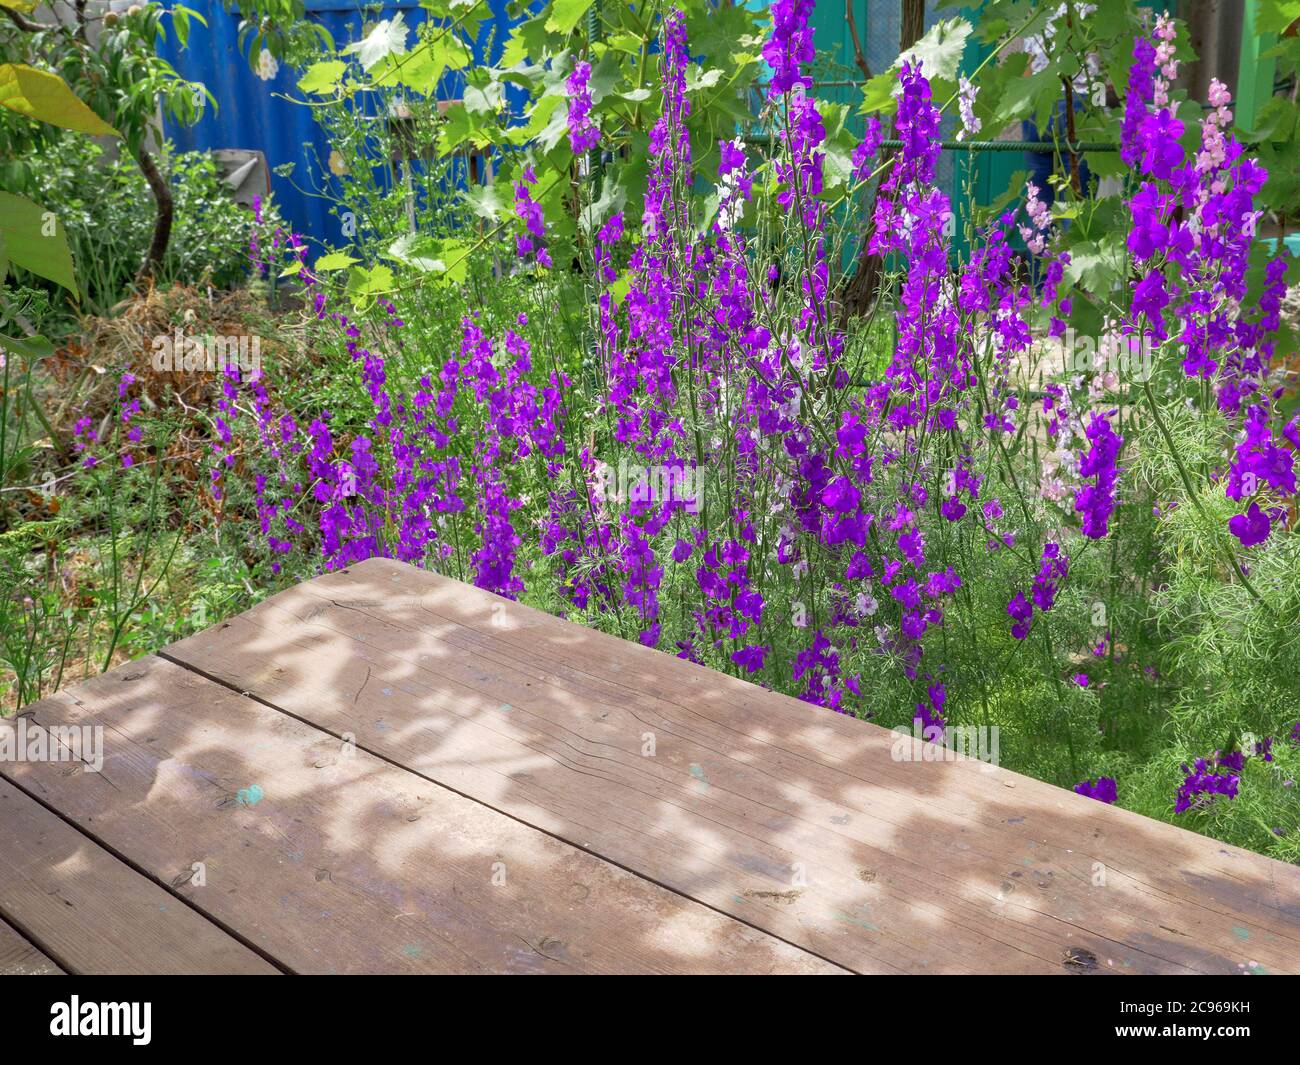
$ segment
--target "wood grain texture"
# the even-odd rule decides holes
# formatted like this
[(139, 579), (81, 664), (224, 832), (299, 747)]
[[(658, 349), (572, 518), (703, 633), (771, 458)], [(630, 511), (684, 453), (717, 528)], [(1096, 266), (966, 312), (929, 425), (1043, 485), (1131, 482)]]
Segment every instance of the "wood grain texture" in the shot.
[[(114, 975), (200, 973), (205, 974), (276, 973), (265, 960), (6, 781), (0, 779), (0, 917), (22, 929), (72, 973)], [(4, 775), (14, 768), (12, 763), (0, 763)], [(52, 767), (66, 773), (68, 764)], [(0, 960), (6, 953), (0, 942)]]
[(860, 972), (1236, 973), (1252, 961), (1272, 973), (1300, 970), (1300, 869), (982, 763), (896, 761), (892, 734), (393, 561), (372, 560), (285, 591), (247, 613), (172, 646), (164, 654), (338, 735), (353, 734), (359, 746), (851, 969)]
[(169, 662), (149, 656), (34, 705), (27, 712), (40, 726), (101, 725), (106, 731), (102, 772), (69, 772), (66, 764), (30, 763), (0, 767), (23, 787), (289, 970), (306, 973), (516, 973), (835, 972), (835, 966), (362, 751), (348, 743)]
[(0, 919), (0, 976), (37, 975), (60, 975), (64, 972), (48, 957), (4, 921)]

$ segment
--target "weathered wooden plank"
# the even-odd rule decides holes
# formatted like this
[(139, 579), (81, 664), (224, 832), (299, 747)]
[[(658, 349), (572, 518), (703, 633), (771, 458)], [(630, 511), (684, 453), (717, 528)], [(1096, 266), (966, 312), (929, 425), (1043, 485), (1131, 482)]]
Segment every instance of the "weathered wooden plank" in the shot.
[[(276, 973), (264, 959), (6, 781), (0, 779), (0, 916), (24, 929), (73, 973), (111, 975), (201, 973), (205, 974)], [(0, 942), (0, 972), (4, 971), (5, 948)], [(0, 763), (0, 770), (9, 771), (13, 763)], [(65, 772), (71, 767), (62, 763), (55, 770)]]
[(50, 959), (6, 922), (0, 919), (0, 976), (37, 975), (60, 975), (64, 972)]
[(170, 647), (165, 654), (337, 734), (353, 734), (360, 746), (857, 971), (1139, 972), (1238, 972), (1252, 961), (1273, 972), (1300, 969), (1300, 870), (982, 763), (895, 761), (890, 733), (394, 562), (373, 560), (283, 592), (246, 614)]
[(840, 970), (800, 950), (443, 788), (172, 663), (149, 657), (33, 705), (30, 715), (45, 727), (99, 725), (107, 730), (102, 772), (67, 773), (67, 767), (36, 763), (0, 767), (43, 801), (176, 890), (197, 907), (294, 972), (832, 972)]

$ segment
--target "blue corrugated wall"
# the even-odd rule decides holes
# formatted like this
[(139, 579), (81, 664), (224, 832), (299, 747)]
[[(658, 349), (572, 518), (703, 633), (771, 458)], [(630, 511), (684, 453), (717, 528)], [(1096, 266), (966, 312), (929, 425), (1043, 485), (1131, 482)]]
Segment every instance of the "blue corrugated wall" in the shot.
[[(281, 212), (297, 232), (331, 245), (346, 245), (338, 220), (330, 212), (330, 203), (308, 189), (308, 161), (325, 161), (331, 150), (309, 107), (282, 97), (303, 98), (295, 86), (301, 72), (283, 64), (274, 79), (261, 81), (237, 46), (238, 15), (226, 12), (219, 3), (193, 4), (208, 20), (207, 28), (194, 21), (187, 47), (181, 50), (171, 35), (159, 51), (185, 79), (203, 83), (218, 103), (196, 125), (187, 128), (168, 121), (165, 132), (179, 150), (208, 150), (222, 148), (257, 149), (265, 154), (271, 173), (272, 190)], [(306, 0), (308, 16), (326, 28), (339, 48), (361, 38), (363, 21), (359, 0)], [(492, 18), (481, 23), (473, 47), (475, 63), (492, 63), (498, 59), (506, 35), (493, 32), (498, 24), (503, 30), (513, 24), (507, 13), (507, 0), (486, 0)], [(384, 4), (380, 14), (369, 8), (369, 21), (403, 13), (406, 24), (415, 28), (426, 20), (417, 0), (401, 0)], [(463, 75), (449, 73), (438, 88), (439, 99), (458, 98), (462, 93)], [(274, 174), (275, 168), (294, 162), (294, 174), (284, 177)]]

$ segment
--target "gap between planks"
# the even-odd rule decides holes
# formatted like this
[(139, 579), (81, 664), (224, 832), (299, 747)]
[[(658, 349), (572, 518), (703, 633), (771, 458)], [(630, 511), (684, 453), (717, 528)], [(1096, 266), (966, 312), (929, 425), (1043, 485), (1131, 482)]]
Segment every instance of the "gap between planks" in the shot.
[[(154, 876), (108, 846), (5, 774), (0, 776), (0, 849), (10, 853), (0, 875), (7, 892), (0, 906), (0, 917), (68, 974), (87, 974), (278, 973), (283, 970), (250, 944), (180, 896)], [(124, 937), (117, 934), (117, 923), (137, 925), (141, 934)], [(180, 901), (183, 907), (169, 912), (163, 899)]]
[(31, 937), (22, 933), (12, 924), (0, 917), (0, 976), (35, 975), (64, 975), (67, 969), (58, 964), (44, 951), (31, 942)]
[[(117, 738), (104, 773), (75, 776), (40, 764), (0, 767), (42, 789), (63, 820), (94, 822), (87, 833), (150, 872), (154, 881), (196, 855), (224, 870), (221, 894), (198, 888), (193, 906), (265, 948), (287, 971), (719, 971), (844, 972), (823, 959), (640, 877), (371, 754), (321, 761), (325, 751), (337, 752), (334, 735), (173, 662), (150, 656), (32, 706), (29, 717), (64, 714), (66, 723), (101, 724)], [(240, 802), (202, 802), (226, 793), (234, 769), (277, 775), (285, 785), (282, 798), (254, 816)], [(499, 893), (477, 872), (497, 849), (512, 855), (511, 890)], [(425, 947), (410, 953), (395, 938), (401, 930), (426, 937)], [(564, 886), (583, 888), (581, 899), (563, 897)], [(87, 782), (113, 789), (108, 803)], [(441, 894), (425, 883), (440, 880), (449, 882)], [(433, 799), (417, 795), (431, 785)]]
[[(683, 900), (687, 904), (699, 905), (727, 921), (733, 921), (751, 929), (759, 935), (776, 940), (802, 953), (807, 954), (844, 973), (860, 974), (802, 944), (796, 943), (772, 931), (679, 890), (636, 869), (621, 863), (599, 852), (549, 830), (469, 793), (462, 791), (419, 770), (403, 764), (383, 752), (356, 741), (357, 748), (398, 770), (412, 775), (461, 798), (477, 804), (524, 827), (591, 856)], [(316, 730), (332, 736), (341, 742), (346, 742), (344, 735), (239, 687), (184, 660), (170, 656), (165, 649), (154, 653), (157, 657), (181, 667), (200, 677)]]

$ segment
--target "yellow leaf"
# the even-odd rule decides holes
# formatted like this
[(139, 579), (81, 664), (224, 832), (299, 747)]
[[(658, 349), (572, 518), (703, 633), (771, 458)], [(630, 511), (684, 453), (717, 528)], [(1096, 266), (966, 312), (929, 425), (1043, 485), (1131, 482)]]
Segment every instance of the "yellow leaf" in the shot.
[(76, 96), (64, 80), (57, 75), (20, 64), (0, 64), (0, 105), (38, 121), (93, 135), (119, 135), (116, 130), (101, 118)]

